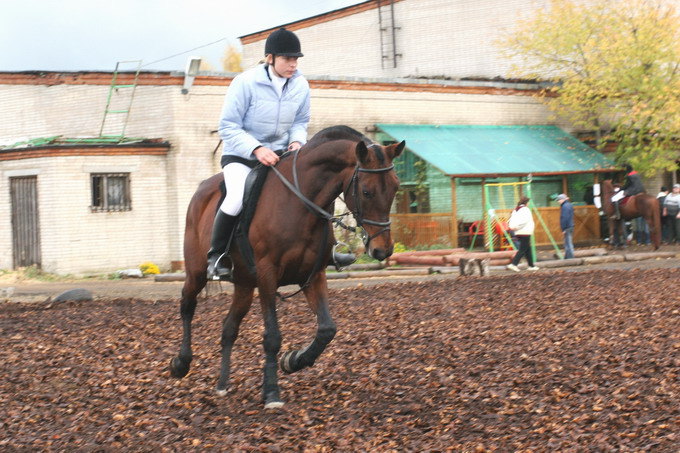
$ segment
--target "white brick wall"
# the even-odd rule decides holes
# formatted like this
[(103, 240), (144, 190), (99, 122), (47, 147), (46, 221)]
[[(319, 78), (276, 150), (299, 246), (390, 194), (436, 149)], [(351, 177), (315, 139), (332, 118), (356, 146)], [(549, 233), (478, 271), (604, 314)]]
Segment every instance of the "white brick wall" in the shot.
[[(200, 181), (218, 172), (221, 148), (213, 155), (220, 138), (210, 132), (216, 129), (226, 87), (219, 77), (214, 85), (194, 85), (188, 95), (181, 95), (179, 86), (138, 86), (125, 135), (148, 138), (161, 138), (170, 142), (171, 146), (168, 156), (66, 157), (0, 161), (0, 268), (11, 268), (12, 247), (9, 190), (9, 174), (18, 171), (38, 171), (43, 264), (46, 270), (61, 273), (110, 272), (151, 260), (166, 270), (172, 261), (182, 260), (184, 222), (188, 203)], [(343, 123), (364, 132), (379, 123), (476, 124), (550, 124), (549, 113), (542, 104), (530, 96), (516, 95), (443, 93), (402, 91), (400, 83), (392, 86), (393, 91), (370, 89), (354, 80), (358, 87), (343, 89), (312, 88), (312, 119), (309, 129), (310, 136), (324, 127)], [(13, 143), (19, 139), (63, 135), (67, 137), (98, 135), (109, 86), (97, 85), (0, 85), (0, 139), (0, 143)], [(133, 211), (121, 213), (89, 213), (90, 199), (89, 172), (93, 167), (115, 170), (122, 167), (131, 169)]]
[[(310, 75), (334, 75), (368, 77), (425, 77), (446, 76), (452, 78), (477, 77), (491, 78), (509, 76), (510, 62), (501, 57), (494, 43), (505, 33), (513, 28), (518, 18), (530, 14), (536, 8), (544, 8), (550, 0), (486, 0), (482, 2), (474, 0), (404, 0), (394, 4), (395, 25), (400, 28), (396, 31), (396, 51), (402, 56), (397, 58), (397, 67), (393, 68), (390, 51), (383, 69), (378, 9), (374, 9), (294, 31), (301, 40), (304, 57), (300, 59), (300, 71)], [(243, 67), (250, 67), (263, 58), (264, 40), (243, 46)], [(389, 7), (383, 6), (383, 26), (389, 25)], [(390, 34), (384, 40), (389, 41), (392, 32), (383, 32)]]

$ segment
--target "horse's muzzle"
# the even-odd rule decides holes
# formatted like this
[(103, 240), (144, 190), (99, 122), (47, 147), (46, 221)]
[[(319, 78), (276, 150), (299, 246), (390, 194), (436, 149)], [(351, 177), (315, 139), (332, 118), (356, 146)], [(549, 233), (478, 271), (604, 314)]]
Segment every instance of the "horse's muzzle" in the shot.
[(382, 261), (388, 258), (392, 255), (393, 251), (393, 246), (388, 247), (387, 249), (383, 248), (372, 248), (370, 252), (370, 256), (379, 261)]

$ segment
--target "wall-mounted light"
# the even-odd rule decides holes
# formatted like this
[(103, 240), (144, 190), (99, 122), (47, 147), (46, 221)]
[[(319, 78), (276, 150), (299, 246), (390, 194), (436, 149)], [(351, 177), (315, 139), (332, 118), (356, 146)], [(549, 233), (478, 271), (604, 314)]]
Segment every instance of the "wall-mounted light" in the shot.
[(198, 73), (200, 67), (201, 61), (201, 57), (189, 57), (187, 64), (183, 86), (181, 92), (183, 94), (187, 94), (192, 85), (195, 78)]

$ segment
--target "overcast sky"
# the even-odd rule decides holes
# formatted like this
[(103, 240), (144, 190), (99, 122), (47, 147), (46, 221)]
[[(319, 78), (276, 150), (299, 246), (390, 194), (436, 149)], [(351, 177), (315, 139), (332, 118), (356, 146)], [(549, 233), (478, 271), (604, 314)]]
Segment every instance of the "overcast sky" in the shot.
[(359, 3), (364, 0), (67, 0), (0, 0), (0, 71), (22, 71), (39, 70), (64, 71), (113, 70), (117, 61), (142, 59), (145, 70), (184, 70), (188, 56), (202, 56), (217, 70), (221, 70), (221, 59), (227, 46), (231, 44), (238, 45), (238, 37), (247, 34)]

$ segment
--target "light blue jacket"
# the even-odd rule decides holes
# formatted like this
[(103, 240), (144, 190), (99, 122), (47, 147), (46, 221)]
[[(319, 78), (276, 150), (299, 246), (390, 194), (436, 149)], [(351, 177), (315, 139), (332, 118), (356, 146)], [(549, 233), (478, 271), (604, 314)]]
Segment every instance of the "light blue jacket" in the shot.
[(296, 141), (302, 144), (306, 144), (308, 123), (310, 119), (310, 93), (308, 81), (298, 71), (287, 81), (280, 98), (269, 77), (266, 65), (262, 64), (235, 77), (228, 89), (222, 111), (218, 132), (224, 143), (223, 155), (233, 155), (252, 160), (256, 159), (253, 150), (259, 146), (265, 146), (275, 151), (287, 148), (290, 143)]

